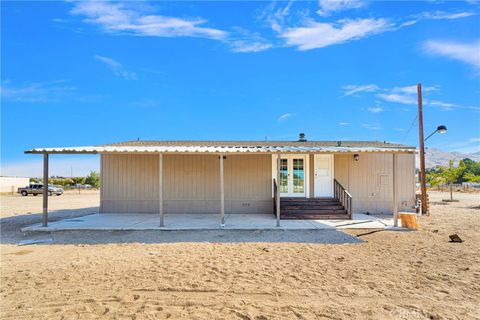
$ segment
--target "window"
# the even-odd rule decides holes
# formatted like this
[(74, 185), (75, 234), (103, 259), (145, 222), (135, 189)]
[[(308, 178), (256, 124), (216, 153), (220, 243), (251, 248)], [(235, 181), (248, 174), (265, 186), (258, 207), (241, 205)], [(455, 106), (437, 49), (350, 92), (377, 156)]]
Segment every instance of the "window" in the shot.
[(296, 193), (304, 193), (304, 159), (293, 159), (293, 192)]
[(288, 160), (286, 159), (280, 159), (280, 193), (288, 193)]

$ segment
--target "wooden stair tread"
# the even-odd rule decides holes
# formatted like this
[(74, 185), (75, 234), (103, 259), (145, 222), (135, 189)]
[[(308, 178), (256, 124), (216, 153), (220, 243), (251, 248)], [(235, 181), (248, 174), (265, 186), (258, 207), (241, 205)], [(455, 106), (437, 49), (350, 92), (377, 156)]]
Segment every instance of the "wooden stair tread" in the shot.
[(292, 197), (288, 198), (280, 198), (280, 218), (287, 220), (316, 219), (349, 219), (348, 212), (339, 200), (335, 198), (297, 198)]
[(343, 209), (345, 208), (341, 205), (337, 205), (327, 205), (323, 206), (315, 205), (309, 205), (299, 206), (297, 205), (293, 206), (289, 205), (281, 206), (281, 210), (328, 210)]
[(282, 215), (281, 218), (283, 220), (333, 220), (340, 219), (344, 220), (349, 219), (349, 218), (348, 214), (330, 214), (326, 215), (306, 214), (296, 214), (294, 215)]

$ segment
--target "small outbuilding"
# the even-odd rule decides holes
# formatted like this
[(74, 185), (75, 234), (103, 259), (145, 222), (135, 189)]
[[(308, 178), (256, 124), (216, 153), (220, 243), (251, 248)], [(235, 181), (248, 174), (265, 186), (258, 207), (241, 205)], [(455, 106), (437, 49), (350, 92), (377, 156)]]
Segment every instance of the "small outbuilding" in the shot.
[[(306, 141), (303, 136), (299, 141), (131, 141), (94, 146), (76, 147), (37, 148), (25, 152), (33, 154), (44, 154), (44, 176), (48, 178), (48, 154), (99, 154), (101, 165), (100, 213), (146, 213), (159, 214), (159, 223), (164, 226), (164, 213), (193, 213), (197, 214), (218, 213), (221, 225), (225, 224), (225, 214), (244, 214), (269, 213), (276, 216), (278, 226), (281, 219), (351, 219), (353, 213), (392, 213), (396, 216), (398, 211), (413, 211), (415, 204), (415, 147), (392, 143), (373, 141)], [(44, 196), (44, 226), (47, 222), (48, 197)]]

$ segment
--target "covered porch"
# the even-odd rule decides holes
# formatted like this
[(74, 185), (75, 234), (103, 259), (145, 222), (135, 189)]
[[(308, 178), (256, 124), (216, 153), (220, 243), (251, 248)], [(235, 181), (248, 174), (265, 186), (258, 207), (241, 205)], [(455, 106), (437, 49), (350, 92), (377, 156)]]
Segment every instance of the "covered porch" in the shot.
[[(189, 222), (211, 223), (210, 217), (216, 217), (216, 226), (226, 228), (228, 219), (236, 225), (269, 224), (273, 218), (277, 229), (285, 225), (310, 227), (312, 221), (335, 219), (354, 219), (354, 213), (392, 213), (396, 226), (400, 202), (407, 210), (414, 198), (414, 192), (404, 186), (414, 174), (410, 167), (414, 157), (414, 150), (394, 145), (378, 143), (306, 142), (193, 142), (136, 141), (93, 147), (45, 148), (31, 150), (26, 153), (44, 154), (44, 181), (48, 180), (48, 166), (49, 154), (86, 153), (96, 153), (101, 155), (101, 185), (99, 219), (107, 219), (107, 215), (117, 219), (133, 214), (149, 214), (140, 225), (156, 220), (159, 228), (170, 228), (168, 215), (172, 221), (180, 221), (176, 214), (191, 218)], [(43, 196), (43, 227), (48, 227), (48, 196)], [(261, 216), (269, 217), (265, 222)]]

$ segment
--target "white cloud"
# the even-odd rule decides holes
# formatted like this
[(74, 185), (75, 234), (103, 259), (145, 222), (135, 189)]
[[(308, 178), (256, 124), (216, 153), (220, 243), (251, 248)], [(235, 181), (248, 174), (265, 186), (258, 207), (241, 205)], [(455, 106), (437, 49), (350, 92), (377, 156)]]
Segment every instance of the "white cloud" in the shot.
[(289, 46), (295, 46), (300, 50), (307, 50), (325, 47), (332, 45), (360, 39), (389, 30), (391, 26), (385, 19), (358, 19), (354, 20), (341, 20), (336, 23), (324, 23), (309, 21), (302, 27), (288, 28), (280, 33), (280, 37), (284, 39)]
[(285, 121), (295, 115), (291, 113), (285, 113), (283, 114), (279, 117), (278, 117), (277, 121), (281, 122)]
[(279, 8), (277, 8), (277, 2), (271, 2), (266, 6), (264, 10), (262, 10), (258, 16), (258, 20), (265, 20), (270, 26), (274, 31), (280, 32), (282, 29), (286, 18), (291, 14), (290, 10), (292, 5), (294, 1), (293, 0), (289, 0), (286, 5)]
[(367, 110), (372, 113), (379, 113), (384, 111), (384, 109), (382, 107), (378, 106), (374, 107), (369, 107)]
[(454, 149), (452, 151), (468, 154), (480, 153), (480, 145), (472, 145), (472, 146), (460, 148)]
[(50, 21), (58, 23), (63, 23), (70, 22), (66, 19), (58, 18), (54, 18)]
[(426, 19), (441, 20), (452, 20), (457, 19), (464, 18), (476, 15), (474, 12), (466, 12), (468, 11), (460, 12), (454, 12), (456, 13), (440, 11), (436, 11), (434, 12), (424, 12), (421, 16)]
[[(393, 92), (395, 92), (409, 94), (417, 94), (417, 85), (413, 85), (411, 86), (395, 87), (390, 90)], [(438, 87), (436, 86), (422, 86), (422, 92), (430, 92), (438, 90)]]
[(428, 106), (437, 107), (438, 107), (445, 110), (460, 109), (479, 110), (480, 110), (480, 107), (474, 106), (464, 106), (451, 103), (444, 102), (436, 100), (432, 100), (426, 99), (428, 100), (424, 100), (424, 104)]
[(381, 128), (380, 124), (376, 123), (372, 123), (374, 124), (362, 124), (361, 126), (366, 129), (373, 130), (380, 130)]
[(429, 40), (423, 43), (423, 48), (425, 53), (433, 55), (443, 56), (450, 59), (457, 60), (470, 65), (477, 69), (480, 69), (480, 40), (468, 43), (462, 43), (453, 41), (445, 40)]
[[(415, 92), (409, 92), (395, 91), (395, 88), (390, 91), (386, 93), (380, 93), (376, 95), (376, 97), (385, 101), (390, 102), (408, 105), (417, 105), (418, 101), (416, 89), (415, 85)], [(480, 110), (480, 107), (474, 106), (466, 106), (454, 104), (436, 100), (427, 99), (423, 98), (423, 106), (436, 107), (445, 110), (459, 109)], [(422, 87), (422, 92), (426, 92), (431, 91), (437, 89), (434, 87), (425, 87), (425, 91)], [(407, 88), (406, 86), (402, 88)]]
[(128, 5), (128, 3), (124, 3), (101, 1), (83, 1), (75, 3), (75, 7), (71, 10), (71, 14), (84, 16), (87, 23), (93, 24), (101, 27), (103, 31), (110, 33), (123, 33), (144, 36), (169, 37), (198, 37), (214, 39), (223, 39), (227, 37), (227, 32), (218, 29), (203, 27), (207, 20), (197, 18), (185, 19), (173, 17), (151, 14), (150, 9), (144, 4), (140, 4)]
[(452, 20), (464, 18), (476, 15), (476, 13), (472, 12), (462, 11), (464, 12), (452, 12), (436, 11), (431, 12), (423, 12), (419, 14), (408, 16), (406, 21), (399, 24), (399, 28), (413, 25), (423, 20)]
[(242, 53), (253, 52), (257, 52), (264, 51), (272, 47), (272, 44), (264, 42), (250, 42), (243, 40), (235, 40), (231, 42), (230, 41), (231, 48), (233, 52)]
[(465, 153), (471, 153), (480, 152), (480, 137), (473, 137), (462, 141), (456, 142), (442, 147), (447, 149), (448, 150)]
[(342, 87), (345, 96), (349, 96), (357, 93), (364, 92), (372, 92), (376, 91), (380, 89), (377, 85), (371, 84), (367, 85), (346, 85)]
[(352, 124), (348, 122), (340, 122), (339, 125), (342, 126), (346, 126)]
[(375, 96), (378, 98), (388, 102), (400, 103), (401, 104), (413, 105), (417, 103), (417, 101), (415, 97), (408, 95), (396, 93), (380, 93)]
[(246, 52), (257, 52), (264, 51), (271, 48), (273, 46), (271, 43), (257, 42), (250, 42), (242, 40), (235, 40), (229, 43), (233, 52), (243, 53)]
[(3, 83), (0, 87), (0, 90), (2, 99), (19, 102), (41, 103), (44, 102), (57, 102), (77, 89), (76, 87), (65, 84), (68, 82), (64, 80), (56, 80), (56, 81), (37, 83), (31, 83), (25, 86), (15, 87), (10, 86), (8, 81)]
[[(321, 48), (350, 41), (362, 39), (377, 34), (389, 31), (395, 31), (405, 27), (411, 26), (422, 20), (451, 20), (469, 17), (477, 14), (465, 11), (461, 12), (445, 12), (441, 11), (427, 12), (409, 16), (403, 19), (393, 21), (383, 18), (371, 18), (343, 19), (332, 22), (320, 22), (308, 17), (308, 13), (297, 14), (298, 18), (292, 22), (289, 18), (295, 15), (291, 8), (291, 2), (284, 8), (276, 11), (270, 10), (271, 14), (266, 18), (273, 30), (277, 32), (280, 38), (284, 39), (287, 46), (294, 46), (301, 50), (308, 50), (317, 48)], [(320, 9), (317, 12), (320, 16), (325, 17), (330, 15), (335, 12), (362, 7), (368, 3), (362, 0), (319, 0)], [(290, 21), (291, 27), (286, 27), (286, 21)]]
[[(90, 155), (81, 155), (79, 156), (74, 156), (55, 158), (55, 156), (51, 156), (49, 163), (49, 176), (61, 176), (70, 177), (73, 172), (73, 176), (87, 176), (91, 170), (99, 172), (99, 160), (98, 156)], [(2, 163), (1, 170), (1, 176), (40, 177), (43, 175), (43, 160), (40, 158), (35, 159), (33, 155), (31, 160), (9, 163)]]
[(330, 15), (333, 13), (346, 10), (360, 8), (366, 5), (366, 2), (359, 0), (319, 0), (319, 5), (320, 9), (315, 12), (321, 16), (325, 17)]
[[(152, 14), (153, 9), (144, 3), (140, 4), (130, 4), (127, 2), (84, 1), (85, 2), (77, 2), (71, 12), (74, 15), (79, 15), (85, 17), (84, 21), (100, 27), (103, 32), (113, 34), (122, 34), (142, 36), (163, 37), (197, 37), (218, 40), (224, 43), (234, 52), (240, 53), (251, 52), (258, 52), (266, 50), (273, 46), (270, 42), (264, 39), (257, 33), (249, 32), (241, 28), (233, 28), (237, 31), (232, 33), (218, 29), (205, 27), (207, 20), (199, 18), (182, 18)], [(132, 78), (132, 74), (126, 75), (121, 72), (117, 75), (126, 78)], [(114, 68), (114, 63), (109, 65)]]
[[(410, 86), (396, 87), (389, 89), (383, 89), (384, 93), (379, 93), (375, 96), (378, 98), (385, 101), (409, 105), (416, 105), (418, 101), (417, 96), (417, 85)], [(422, 92), (430, 92), (438, 90), (438, 87), (432, 86), (426, 86), (422, 88)]]
[(246, 30), (242, 28), (235, 28), (237, 35), (233, 36), (229, 38), (228, 42), (232, 51), (237, 53), (256, 52), (264, 51), (274, 46), (270, 42), (265, 39), (258, 33), (253, 33)]
[(138, 80), (137, 76), (135, 72), (130, 72), (124, 69), (123, 65), (117, 61), (111, 58), (105, 56), (95, 55), (94, 58), (99, 61), (105, 64), (113, 73), (116, 77), (122, 78), (128, 80)]
[[(348, 85), (342, 87), (346, 96), (356, 94), (354, 93), (376, 92), (375, 97), (383, 101), (407, 105), (418, 105), (417, 90), (417, 85), (409, 86), (402, 86), (390, 88), (382, 88), (375, 85)], [(480, 106), (468, 106), (445, 102), (428, 98), (427, 99), (424, 94), (423, 103), (424, 106), (435, 107), (445, 110), (459, 109), (476, 110), (480, 110)], [(439, 86), (422, 86), (422, 94), (439, 91)], [(367, 110), (371, 112), (381, 112), (385, 110), (379, 106), (375, 108), (368, 108)], [(408, 109), (399, 109), (403, 111), (408, 111)]]

